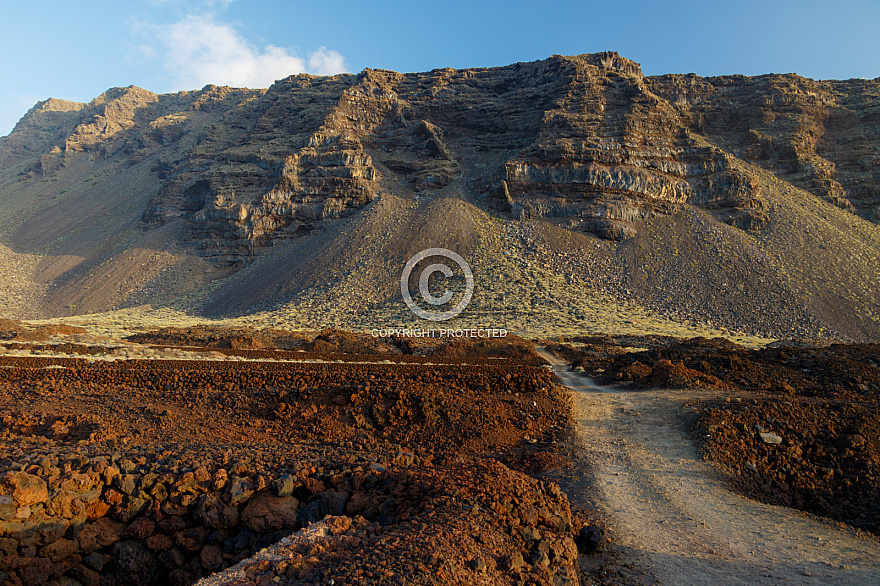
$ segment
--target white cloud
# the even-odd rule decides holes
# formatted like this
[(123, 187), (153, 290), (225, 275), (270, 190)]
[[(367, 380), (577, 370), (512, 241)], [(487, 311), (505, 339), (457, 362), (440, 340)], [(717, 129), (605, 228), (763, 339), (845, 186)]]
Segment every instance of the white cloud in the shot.
[(334, 74), (347, 71), (347, 66), (343, 55), (334, 50), (328, 50), (324, 47), (320, 47), (318, 50), (310, 54), (308, 58), (308, 71), (313, 74), (322, 76)]
[(211, 14), (185, 16), (177, 22), (169, 25), (150, 25), (139, 27), (151, 36), (151, 42), (146, 46), (155, 48), (164, 68), (170, 76), (175, 89), (194, 89), (209, 84), (243, 87), (267, 87), (277, 80), (294, 74), (306, 72), (321, 75), (330, 75), (347, 71), (345, 59), (339, 52), (322, 47), (303, 58), (285, 49), (270, 44), (260, 49), (249, 42), (229, 24), (218, 20)]

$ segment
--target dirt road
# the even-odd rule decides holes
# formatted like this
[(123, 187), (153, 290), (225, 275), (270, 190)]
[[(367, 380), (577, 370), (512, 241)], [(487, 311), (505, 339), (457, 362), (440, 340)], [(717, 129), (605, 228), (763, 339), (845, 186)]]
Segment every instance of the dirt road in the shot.
[(716, 469), (700, 458), (682, 423), (687, 401), (698, 397), (692, 392), (656, 389), (629, 391), (595, 386), (589, 379), (567, 371), (565, 363), (542, 348), (538, 352), (552, 363), (561, 381), (572, 390), (579, 437), (587, 464), (559, 480), (575, 508), (597, 508), (606, 517), (614, 556), (623, 562), (620, 572), (623, 582), (678, 584), (801, 584), (880, 585), (880, 546), (877, 541), (791, 509), (757, 503), (729, 491)]

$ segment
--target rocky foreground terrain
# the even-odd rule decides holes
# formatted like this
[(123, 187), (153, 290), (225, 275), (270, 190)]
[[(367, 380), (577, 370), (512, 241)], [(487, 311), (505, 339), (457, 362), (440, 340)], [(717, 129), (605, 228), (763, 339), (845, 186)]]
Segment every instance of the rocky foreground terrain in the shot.
[[(208, 327), (157, 329), (110, 342), (77, 329), (3, 322), (0, 361), (0, 583), (5, 585), (178, 584), (325, 584), (651, 584), (661, 574), (603, 532), (614, 516), (583, 452), (591, 432), (573, 420), (571, 394), (559, 385), (530, 342), (519, 339), (477, 342), (373, 337), (336, 330), (305, 332)], [(705, 458), (719, 468), (728, 486), (754, 499), (808, 511), (878, 535), (876, 392), (880, 387), (880, 356), (875, 345), (782, 345), (754, 351), (723, 340), (679, 339), (666, 336), (601, 336), (543, 342), (546, 350), (566, 359), (573, 371), (649, 395), (657, 389), (712, 390), (711, 399), (690, 401), (683, 417)]]
[[(248, 334), (209, 331), (229, 353), (250, 353), (247, 360), (193, 361), (194, 353), (172, 356), (147, 346), (128, 345), (125, 353), (90, 345), (21, 343), (0, 358), (0, 470), (0, 584), (187, 584), (249, 558), (263, 547), (327, 517), (327, 538), (287, 553), (284, 561), (247, 568), (248, 583), (451, 583), (574, 583), (577, 579), (577, 534), (567, 500), (556, 485), (524, 474), (561, 465), (555, 445), (563, 441), (570, 423), (566, 398), (535, 354), (522, 342), (468, 350), (455, 343), (434, 348), (428, 357), (368, 347), (370, 354), (347, 354), (339, 350), (368, 341), (339, 332), (300, 338), (317, 351), (235, 350), (227, 347)], [(174, 332), (157, 332), (157, 342)]]
[(63, 316), (145, 307), (173, 308), (179, 315), (218, 318), (249, 315), (261, 327), (316, 329), (336, 324), (353, 330), (409, 321), (396, 284), (405, 261), (422, 248), (442, 246), (459, 252), (471, 263), (478, 287), (461, 324), (490, 323), (531, 334), (621, 331), (637, 334), (716, 335), (727, 331), (759, 338), (803, 336), (872, 341), (880, 335), (880, 233), (877, 226), (880, 201), (880, 86), (876, 80), (817, 81), (790, 74), (704, 78), (693, 75), (644, 76), (637, 64), (613, 53), (551, 58), (495, 68), (403, 74), (378, 69), (331, 77), (291, 76), (266, 89), (207, 88), (161, 96), (136, 87), (110, 89), (87, 105), (52, 99), (36, 104), (0, 144), (0, 192), (5, 210), (0, 226), (3, 314), (12, 318)]

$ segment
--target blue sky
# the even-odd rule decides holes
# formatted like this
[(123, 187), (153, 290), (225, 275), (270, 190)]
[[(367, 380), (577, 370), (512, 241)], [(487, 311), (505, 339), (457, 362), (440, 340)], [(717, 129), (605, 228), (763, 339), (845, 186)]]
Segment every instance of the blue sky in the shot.
[(555, 1), (535, 2), (480, 0), (426, 3), (392, 0), (302, 2), (275, 0), (145, 0), (141, 2), (46, 0), (39, 2), (4, 2), (0, 24), (0, 136), (9, 133), (17, 120), (37, 101), (51, 97), (87, 102), (110, 87), (136, 85), (158, 93), (203, 87), (206, 83), (267, 87), (273, 80), (304, 71), (317, 74), (360, 71), (366, 67), (421, 72), (440, 67), (483, 67), (542, 59), (554, 54), (576, 54), (612, 50), (641, 64), (646, 75), (693, 72), (701, 75), (782, 73), (793, 72), (817, 79), (880, 78), (880, 1), (750, 1), (721, 3), (682, 1)]

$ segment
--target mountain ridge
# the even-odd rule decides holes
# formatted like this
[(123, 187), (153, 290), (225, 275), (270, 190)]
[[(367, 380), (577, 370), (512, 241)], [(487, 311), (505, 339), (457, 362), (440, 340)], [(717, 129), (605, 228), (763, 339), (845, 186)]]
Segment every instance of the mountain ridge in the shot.
[[(244, 295), (232, 282), (273, 280), (258, 260), (312, 239), (338, 251), (327, 237), (340, 222), (354, 222), (373, 237), (361, 219), (383, 197), (395, 211), (423, 201), (409, 226), (436, 226), (471, 241), (443, 216), (455, 208), (459, 223), (481, 225), (484, 212), (508, 228), (551, 240), (555, 258), (584, 257), (548, 272), (607, 293), (620, 303), (633, 303), (681, 321), (717, 321), (723, 326), (766, 335), (830, 335), (861, 340), (880, 339), (876, 276), (880, 271), (880, 80), (815, 81), (792, 74), (704, 77), (685, 75), (644, 76), (639, 65), (612, 52), (485, 68), (404, 74), (374, 69), (328, 77), (293, 75), (264, 90), (210, 87), (161, 96), (136, 87), (110, 89), (87, 105), (51, 99), (37, 104), (0, 143), (0, 193), (12, 213), (0, 225), (0, 242), (18, 255), (37, 255), (42, 259), (26, 279), (47, 286), (41, 315), (64, 315), (199, 298), (187, 309), (229, 307), (247, 314), (248, 303), (211, 301), (225, 286)], [(264, 290), (260, 311), (295, 302), (305, 289), (296, 285)], [(360, 259), (391, 273), (408, 247), (395, 245)], [(377, 308), (401, 303), (389, 285), (376, 276)], [(496, 254), (521, 254), (541, 263), (534, 240), (514, 251), (503, 243)], [(391, 240), (405, 243), (407, 226), (388, 223)], [(804, 258), (821, 247), (837, 253), (810, 265)], [(313, 267), (302, 282), (320, 283), (320, 267)], [(748, 310), (748, 300), (764, 297), (761, 313)], [(465, 209), (441, 203), (449, 198), (465, 201)], [(723, 242), (713, 253), (700, 249), (715, 241)], [(646, 249), (646, 236), (665, 243)]]

